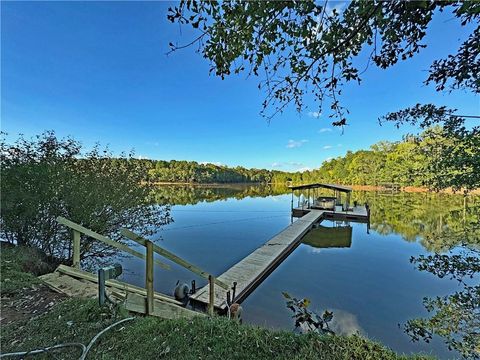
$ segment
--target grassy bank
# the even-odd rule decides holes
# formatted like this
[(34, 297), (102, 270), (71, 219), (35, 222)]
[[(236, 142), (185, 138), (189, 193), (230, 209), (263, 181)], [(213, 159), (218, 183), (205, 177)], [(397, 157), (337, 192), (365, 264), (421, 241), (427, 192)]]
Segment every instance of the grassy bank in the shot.
[[(89, 354), (88, 359), (155, 359), (159, 358), (180, 359), (399, 359), (426, 358), (421, 356), (408, 357), (399, 355), (379, 344), (358, 336), (320, 336), (315, 334), (299, 335), (286, 331), (274, 331), (263, 328), (241, 325), (223, 318), (200, 318), (193, 320), (166, 320), (150, 317), (138, 317), (110, 330), (97, 340)], [(80, 342), (86, 345), (98, 333), (111, 324), (130, 315), (121, 310), (98, 306), (96, 300), (76, 299), (67, 299), (58, 303), (42, 315), (17, 321), (2, 327), (1, 341), (2, 353), (14, 351), (25, 351), (65, 343)], [(24, 264), (20, 261), (17, 268), (8, 270), (10, 284), (17, 283), (23, 289), (38, 286), (38, 279), (22, 270)], [(2, 302), (4, 286), (9, 286), (9, 296), (16, 297), (16, 290), (6, 283), (3, 274), (4, 264), (11, 264), (12, 258), (21, 259), (21, 249), (2, 251)], [(46, 358), (78, 359), (81, 353), (80, 349), (66, 348), (53, 353), (36, 356), (36, 358)], [(29, 262), (29, 257), (23, 259)]]

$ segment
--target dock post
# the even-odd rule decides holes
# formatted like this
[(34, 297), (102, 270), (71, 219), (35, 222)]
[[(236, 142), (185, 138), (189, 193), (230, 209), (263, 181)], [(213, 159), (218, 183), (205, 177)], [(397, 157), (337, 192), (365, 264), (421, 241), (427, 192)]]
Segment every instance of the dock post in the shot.
[(80, 232), (76, 230), (72, 230), (73, 242), (73, 264), (72, 264), (74, 268), (80, 269)]
[(209, 295), (208, 314), (211, 316), (213, 316), (214, 310), (214, 298), (215, 300), (214, 291), (214, 286), (215, 278), (211, 275), (209, 275)]
[(147, 294), (146, 303), (146, 313), (150, 315), (154, 310), (154, 268), (153, 243), (150, 241), (146, 241), (146, 290)]

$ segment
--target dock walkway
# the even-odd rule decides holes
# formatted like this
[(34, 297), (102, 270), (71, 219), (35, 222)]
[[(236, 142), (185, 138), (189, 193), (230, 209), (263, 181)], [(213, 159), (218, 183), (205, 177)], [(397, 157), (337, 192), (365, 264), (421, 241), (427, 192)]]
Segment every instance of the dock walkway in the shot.
[[(270, 272), (274, 270), (283, 260), (300, 242), (302, 238), (313, 226), (317, 222), (322, 219), (326, 211), (322, 210), (310, 210), (310, 211), (271, 239), (218, 277), (218, 279), (227, 284), (237, 283), (235, 301), (240, 302), (248, 296), (248, 294), (256, 288)], [(207, 285), (192, 295), (190, 299), (197, 303), (209, 304), (209, 286)], [(224, 290), (216, 287), (214, 303), (215, 307), (221, 310), (225, 310), (226, 306), (225, 301), (226, 295)]]

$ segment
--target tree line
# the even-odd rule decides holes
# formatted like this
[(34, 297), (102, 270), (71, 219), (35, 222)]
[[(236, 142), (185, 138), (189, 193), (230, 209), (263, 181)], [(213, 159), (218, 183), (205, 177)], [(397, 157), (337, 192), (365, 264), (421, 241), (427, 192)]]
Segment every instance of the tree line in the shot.
[(479, 187), (478, 165), (480, 161), (480, 153), (476, 147), (478, 139), (473, 143), (454, 137), (439, 125), (428, 129), (417, 135), (407, 135), (400, 141), (394, 142), (382, 141), (372, 145), (369, 150), (349, 151), (344, 155), (326, 161), (317, 169), (301, 172), (289, 172), (261, 169), (249, 169), (238, 166), (234, 168), (216, 164), (187, 161), (140, 160), (146, 169), (145, 180), (149, 182), (190, 183), (257, 183), (280, 184), (297, 184), (317, 182), (323, 182), (350, 185), (368, 185), (377, 186), (383, 183), (395, 183), (401, 186), (424, 186), (434, 190), (448, 188), (472, 190)]
[(272, 171), (263, 169), (249, 169), (239, 166), (233, 168), (222, 165), (218, 165), (210, 163), (199, 163), (195, 161), (184, 161), (172, 160), (170, 161), (141, 159), (148, 170), (145, 175), (147, 181), (152, 182), (187, 183), (202, 183), (206, 184), (211, 183), (271, 183), (276, 171)]
[[(401, 141), (393, 142), (382, 141), (372, 145), (369, 150), (349, 151), (343, 156), (337, 157), (324, 162), (320, 168), (300, 173), (276, 174), (274, 182), (289, 181), (296, 183), (324, 182), (351, 185), (379, 185), (383, 183), (394, 183), (404, 186), (424, 186), (434, 190), (438, 190), (450, 187), (457, 188), (474, 189), (479, 186), (479, 177), (477, 171), (480, 158), (480, 152), (474, 147), (462, 140), (447, 136), (444, 129), (438, 126), (427, 129), (418, 135), (406, 135)], [(461, 167), (450, 164), (456, 159), (459, 163), (461, 157)], [(458, 176), (464, 177), (466, 181), (459, 181)]]

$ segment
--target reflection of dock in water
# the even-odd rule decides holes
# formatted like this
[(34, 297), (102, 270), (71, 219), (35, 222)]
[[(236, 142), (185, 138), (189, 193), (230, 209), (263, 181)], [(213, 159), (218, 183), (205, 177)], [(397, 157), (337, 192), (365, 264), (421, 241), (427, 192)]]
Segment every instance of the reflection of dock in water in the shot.
[(303, 243), (316, 248), (347, 248), (351, 247), (352, 239), (352, 226), (326, 227), (320, 225), (312, 229), (306, 234), (302, 240), (302, 244)]

